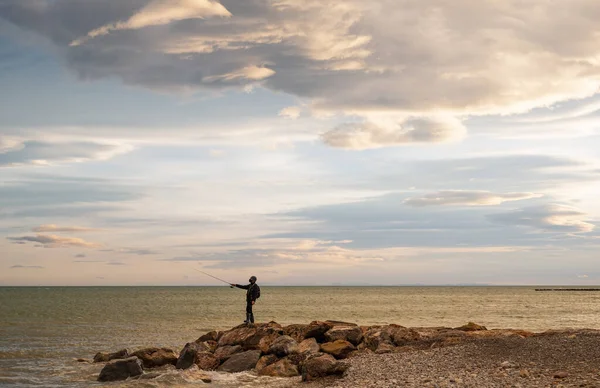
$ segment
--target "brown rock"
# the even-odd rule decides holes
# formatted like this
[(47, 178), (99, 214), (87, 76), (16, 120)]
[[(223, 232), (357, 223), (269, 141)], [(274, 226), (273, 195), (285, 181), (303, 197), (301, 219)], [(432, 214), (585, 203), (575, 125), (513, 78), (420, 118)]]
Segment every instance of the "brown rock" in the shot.
[(312, 355), (302, 363), (301, 371), (302, 369), (302, 381), (309, 381), (330, 375), (342, 375), (348, 368), (348, 364), (335, 360), (331, 355), (327, 354), (319, 353)]
[(485, 327), (472, 322), (468, 322), (468, 324), (456, 328), (456, 330), (467, 331), (480, 331), (487, 330), (487, 328)]
[(136, 357), (132, 357), (124, 359), (116, 359), (109, 362), (104, 366), (99, 375), (98, 380), (102, 382), (126, 380), (127, 378), (141, 375), (143, 371), (142, 363), (140, 359)]
[(95, 363), (102, 362), (107, 362), (116, 359), (124, 359), (129, 357), (129, 353), (127, 349), (123, 349), (116, 352), (110, 353), (104, 353), (100, 352), (95, 355), (93, 359), (94, 364)]
[(279, 357), (284, 357), (291, 354), (298, 353), (298, 344), (293, 338), (289, 336), (284, 335), (277, 338), (272, 344), (267, 353), (274, 354)]
[(358, 325), (354, 323), (346, 322), (342, 321), (330, 320), (323, 321), (328, 324), (332, 327), (336, 327), (340, 326), (347, 327), (358, 327)]
[(196, 354), (196, 359), (195, 364), (202, 370), (216, 370), (220, 364), (220, 360), (213, 354), (209, 352), (200, 352)]
[(260, 358), (255, 367), (256, 371), (260, 374), (260, 371), (266, 367), (278, 361), (279, 360), (277, 356), (270, 354), (272, 355), (266, 355)]
[(297, 366), (295, 365), (287, 359), (282, 359), (260, 370), (258, 374), (263, 376), (282, 377), (291, 377), (298, 376), (299, 372)]
[(204, 347), (201, 344), (195, 342), (187, 343), (182, 350), (176, 363), (176, 369), (188, 369), (196, 363), (196, 357), (199, 352), (205, 351)]
[(528, 370), (524, 369), (522, 370), (520, 370), (519, 375), (520, 377), (525, 378), (529, 378), (530, 376), (530, 372)]
[(379, 345), (375, 352), (377, 354), (383, 354), (390, 353), (394, 352), (395, 349), (393, 345), (388, 343), (383, 342), (379, 344)]
[(235, 373), (253, 369), (257, 364), (261, 354), (260, 350), (251, 350), (247, 351), (233, 355), (218, 368), (218, 371), (233, 373)]
[(397, 346), (403, 346), (407, 344), (416, 342), (420, 340), (421, 338), (420, 334), (415, 330), (407, 328), (397, 325), (388, 325), (385, 329), (389, 334), (393, 343)]
[(298, 352), (301, 353), (316, 353), (320, 351), (320, 347), (315, 338), (310, 338), (302, 341), (298, 346)]
[(338, 340), (344, 340), (349, 342), (356, 346), (361, 342), (363, 337), (362, 330), (357, 326), (347, 327), (349, 326), (335, 326), (324, 334), (327, 341), (332, 342)]
[(172, 349), (166, 348), (157, 348), (153, 347), (139, 350), (131, 354), (131, 356), (138, 357), (142, 361), (144, 368), (149, 368), (158, 367), (170, 364), (175, 365), (177, 364), (178, 356)]
[(333, 356), (337, 359), (342, 359), (347, 357), (349, 353), (357, 349), (350, 342), (342, 340), (337, 340), (337, 341), (325, 343), (321, 344), (320, 349), (323, 352), (329, 354)]
[(222, 332), (216, 331), (212, 331), (205, 334), (198, 338), (195, 342), (199, 343), (209, 341), (213, 341), (218, 342), (219, 339), (222, 334)]
[(568, 377), (568, 372), (564, 371), (559, 371), (555, 373), (553, 377), (558, 379), (562, 379)]
[(393, 340), (389, 332), (384, 329), (386, 328), (380, 327), (373, 327), (367, 331), (364, 335), (363, 342), (365, 347), (373, 351), (376, 351), (382, 343), (392, 344)]
[(258, 328), (254, 327), (249, 327), (244, 325), (230, 330), (223, 333), (218, 342), (218, 347), (227, 346), (231, 346), (238, 345), (242, 346), (249, 338), (256, 334)]
[(208, 351), (212, 353), (214, 353), (218, 347), (218, 343), (216, 341), (208, 340), (210, 341), (206, 341), (199, 343), (206, 347), (206, 351)]
[(303, 341), (308, 330), (308, 325), (304, 324), (293, 324), (283, 328), (284, 332), (284, 334), (289, 336), (291, 337), (299, 343)]
[(316, 353), (294, 353), (296, 354), (291, 354), (285, 358), (289, 360), (289, 361), (295, 365), (299, 366), (300, 365), (310, 356)]
[(217, 348), (217, 349), (214, 353), (215, 357), (221, 361), (219, 362), (223, 362), (229, 358), (233, 355), (239, 353), (243, 351), (242, 347), (240, 345), (236, 345), (234, 346), (225, 346)]
[(281, 336), (282, 335), (276, 332), (267, 335), (259, 339), (258, 348), (261, 352), (265, 354), (269, 352), (269, 349), (275, 340)]

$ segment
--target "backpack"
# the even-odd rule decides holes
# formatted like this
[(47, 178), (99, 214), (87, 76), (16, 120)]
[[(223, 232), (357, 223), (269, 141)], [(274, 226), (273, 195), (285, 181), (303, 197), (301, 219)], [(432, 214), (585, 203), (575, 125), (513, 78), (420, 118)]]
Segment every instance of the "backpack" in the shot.
[(260, 291), (260, 287), (257, 285), (255, 285), (256, 289), (257, 289), (256, 292), (256, 299), (259, 299), (261, 294)]

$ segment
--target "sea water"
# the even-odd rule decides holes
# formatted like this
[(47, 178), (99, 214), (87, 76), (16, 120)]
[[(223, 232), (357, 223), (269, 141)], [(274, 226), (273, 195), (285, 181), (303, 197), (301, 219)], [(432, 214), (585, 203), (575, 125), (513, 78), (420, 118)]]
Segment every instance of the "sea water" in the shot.
[[(85, 387), (103, 385), (95, 382), (102, 365), (76, 362), (76, 358), (91, 359), (97, 351), (109, 352), (125, 348), (133, 350), (149, 346), (170, 347), (178, 351), (188, 342), (211, 330), (229, 328), (242, 322), (245, 317), (245, 296), (243, 291), (225, 287), (0, 287), (0, 386), (15, 387)], [(600, 292), (536, 292), (534, 287), (273, 287), (261, 286), (261, 297), (254, 308), (258, 322), (276, 321), (282, 324), (299, 323), (328, 319), (353, 322), (363, 325), (394, 323), (409, 327), (438, 326), (455, 327), (472, 321), (490, 328), (516, 328), (537, 331), (564, 328), (600, 328)], [(146, 387), (182, 387), (202, 385), (199, 381), (178, 371), (170, 371), (156, 380), (118, 383), (109, 386)], [(246, 386), (253, 387), (283, 384), (282, 380), (259, 378), (250, 373), (231, 375), (212, 373), (214, 382), (211, 386), (224, 387)]]

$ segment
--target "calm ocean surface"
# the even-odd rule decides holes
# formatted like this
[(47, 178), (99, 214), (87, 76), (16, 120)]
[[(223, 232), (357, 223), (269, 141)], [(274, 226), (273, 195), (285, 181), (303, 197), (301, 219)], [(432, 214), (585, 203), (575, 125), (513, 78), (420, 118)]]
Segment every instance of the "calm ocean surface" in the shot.
[[(94, 382), (102, 365), (76, 363), (75, 358), (91, 359), (97, 351), (115, 351), (124, 347), (133, 349), (150, 346), (167, 346), (179, 350), (186, 343), (213, 329), (226, 329), (243, 322), (245, 304), (243, 291), (224, 287), (125, 287), (87, 288), (63, 287), (0, 288), (0, 386), (15, 387), (86, 387), (90, 386), (131, 387), (189, 387), (204, 384), (174, 370), (156, 380), (110, 384), (102, 384)], [(535, 292), (533, 287), (263, 287), (262, 295), (255, 308), (255, 317), (261, 322), (274, 320), (282, 324), (299, 323), (329, 319), (355, 322), (363, 325), (395, 323), (405, 326), (457, 326), (473, 321), (491, 328), (517, 328), (540, 331), (552, 328), (600, 328), (600, 292)], [(213, 373), (213, 387), (277, 386), (278, 381), (259, 379), (249, 374), (226, 376)]]

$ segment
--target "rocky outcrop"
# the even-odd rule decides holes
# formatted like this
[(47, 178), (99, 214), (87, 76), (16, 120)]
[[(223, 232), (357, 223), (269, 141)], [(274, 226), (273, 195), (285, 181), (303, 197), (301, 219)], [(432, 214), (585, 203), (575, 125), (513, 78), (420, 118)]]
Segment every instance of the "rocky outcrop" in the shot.
[(261, 354), (260, 350), (251, 350), (247, 351), (233, 355), (218, 368), (218, 371), (234, 373), (254, 369), (260, 358)]
[(202, 370), (210, 371), (211, 370), (215, 370), (219, 367), (220, 363), (219, 359), (209, 352), (199, 352), (196, 356), (195, 364)]
[(196, 361), (196, 356), (198, 352), (202, 351), (199, 344), (194, 342), (195, 343), (187, 343), (182, 351), (181, 351), (176, 363), (176, 369), (187, 369), (194, 365)]
[(117, 359), (124, 359), (129, 357), (129, 353), (127, 349), (123, 349), (113, 353), (104, 353), (100, 352), (95, 355), (93, 359), (94, 364), (95, 363), (102, 362), (106, 362)]
[(128, 378), (142, 375), (143, 371), (142, 361), (137, 356), (124, 359), (117, 359), (109, 362), (104, 366), (99, 375), (98, 381), (102, 382), (126, 380)]
[(350, 353), (357, 349), (350, 342), (343, 340), (336, 340), (336, 341), (324, 343), (320, 345), (320, 350), (324, 353), (330, 354), (337, 359), (343, 359), (347, 357)]
[(263, 368), (258, 371), (258, 374), (263, 376), (282, 377), (293, 377), (299, 375), (298, 367), (288, 359), (284, 358)]
[(218, 342), (222, 334), (222, 332), (216, 331), (212, 331), (205, 334), (198, 338), (195, 342), (202, 343), (200, 342), (213, 341)]
[(260, 371), (266, 367), (278, 361), (279, 359), (278, 357), (272, 354), (268, 355), (266, 355), (261, 357), (257, 363), (255, 367), (255, 369), (260, 375)]
[(318, 353), (312, 355), (306, 360), (303, 363), (301, 369), (302, 381), (309, 381), (331, 375), (342, 375), (348, 368), (348, 364), (338, 361), (332, 356), (328, 354)]
[(176, 365), (179, 357), (172, 349), (166, 348), (159, 348), (154, 347), (138, 350), (130, 355), (136, 357), (142, 361), (144, 368), (149, 368), (158, 367), (166, 365)]
[(488, 329), (484, 326), (482, 326), (472, 322), (468, 322), (467, 324), (460, 327), (457, 327), (456, 330), (467, 331), (483, 331)]

